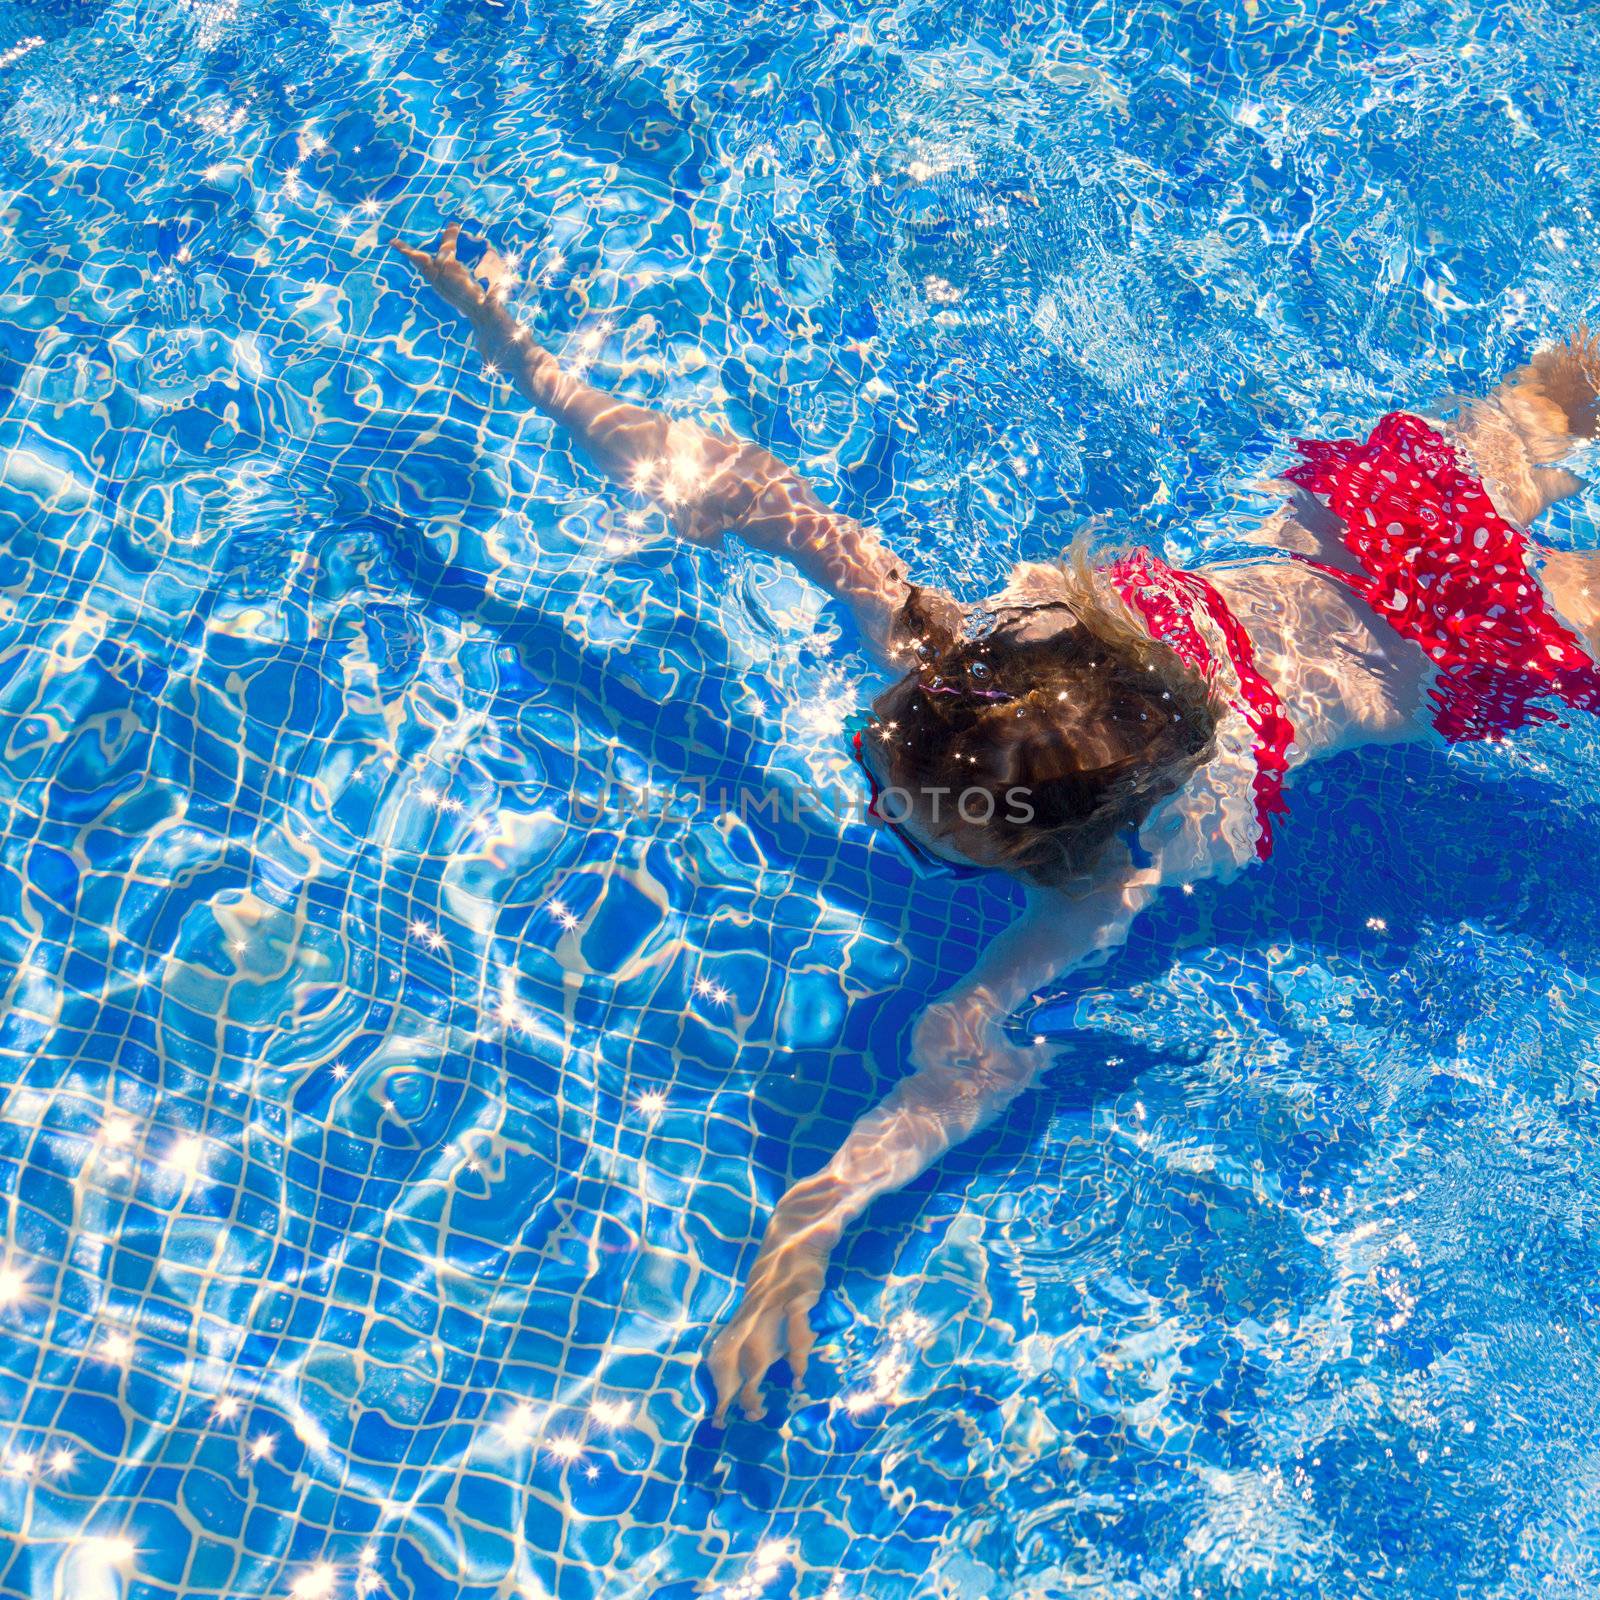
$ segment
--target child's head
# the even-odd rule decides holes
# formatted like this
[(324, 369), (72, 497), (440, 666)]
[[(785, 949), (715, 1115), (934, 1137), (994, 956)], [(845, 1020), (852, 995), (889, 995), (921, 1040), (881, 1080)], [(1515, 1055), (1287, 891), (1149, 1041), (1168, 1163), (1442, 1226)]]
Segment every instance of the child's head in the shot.
[(865, 740), (876, 777), (920, 836), (981, 865), (1004, 868), (1041, 884), (1061, 883), (1086, 870), (1118, 831), (1141, 821), (1160, 798), (1175, 791), (1212, 752), (1217, 712), (1206, 684), (1165, 645), (1154, 642), (1081, 561), (1063, 568), (1062, 599), (1048, 605), (995, 613), (992, 628), (974, 638), (961, 637), (954, 617), (934, 611), (923, 591), (913, 590), (899, 628), (919, 664), (873, 704), (876, 721)]

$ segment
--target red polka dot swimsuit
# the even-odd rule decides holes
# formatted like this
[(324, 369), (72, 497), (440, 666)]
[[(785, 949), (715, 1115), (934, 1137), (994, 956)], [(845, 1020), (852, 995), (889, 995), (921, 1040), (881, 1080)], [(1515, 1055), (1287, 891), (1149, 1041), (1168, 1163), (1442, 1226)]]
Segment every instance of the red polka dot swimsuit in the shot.
[(1297, 441), (1304, 462), (1287, 473), (1288, 480), (1324, 498), (1343, 523), (1343, 542), (1361, 569), (1359, 575), (1311, 562), (1357, 593), (1400, 634), (1423, 648), (1438, 668), (1433, 724), (1450, 743), (1498, 739), (1527, 725), (1558, 720), (1555, 710), (1532, 702), (1550, 695), (1579, 710), (1600, 711), (1600, 672), (1579, 642), (1551, 611), (1527, 561), (1533, 545), (1526, 534), (1498, 516), (1481, 481), (1462, 470), (1453, 448), (1437, 431), (1415, 416), (1395, 412), (1383, 418), (1366, 441)]
[[(1464, 470), (1444, 437), (1416, 416), (1391, 412), (1365, 440), (1296, 441), (1303, 461), (1284, 476), (1323, 499), (1343, 524), (1342, 542), (1360, 568), (1354, 573), (1297, 555), (1359, 595), (1402, 636), (1418, 644), (1436, 665), (1433, 726), (1451, 743), (1499, 739), (1525, 726), (1559, 720), (1556, 710), (1534, 701), (1550, 696), (1574, 708), (1600, 713), (1600, 669), (1551, 610), (1527, 563), (1533, 545), (1526, 534), (1498, 516), (1481, 481)], [(1270, 855), (1272, 818), (1287, 812), (1282, 790), (1293, 731), (1277, 691), (1256, 668), (1248, 635), (1219, 593), (1199, 573), (1178, 571), (1141, 548), (1106, 570), (1121, 599), (1142, 616), (1152, 636), (1168, 643), (1185, 663), (1215, 682), (1221, 667), (1194, 618), (1203, 611), (1217, 627), (1233, 669), (1232, 703), (1253, 730), (1259, 858)]]
[(1250, 637), (1220, 593), (1198, 572), (1173, 569), (1142, 546), (1108, 567), (1107, 575), (1123, 602), (1142, 617), (1151, 637), (1166, 642), (1184, 663), (1214, 684), (1220, 675), (1220, 664), (1194, 619), (1203, 612), (1219, 630), (1237, 685), (1229, 701), (1251, 727), (1256, 768), (1253, 791), (1258, 828), (1257, 857), (1266, 860), (1272, 849), (1272, 818), (1288, 812), (1283, 790), (1293, 729), (1281, 700), (1271, 683), (1256, 669)]

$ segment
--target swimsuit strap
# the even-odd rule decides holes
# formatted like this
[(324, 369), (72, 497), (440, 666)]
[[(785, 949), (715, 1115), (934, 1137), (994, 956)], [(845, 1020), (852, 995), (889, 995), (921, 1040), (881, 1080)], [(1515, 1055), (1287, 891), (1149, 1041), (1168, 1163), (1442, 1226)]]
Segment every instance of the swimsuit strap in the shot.
[(1255, 665), (1253, 645), (1245, 629), (1217, 589), (1198, 573), (1172, 568), (1142, 546), (1104, 570), (1121, 600), (1142, 617), (1152, 638), (1167, 643), (1183, 663), (1215, 686), (1220, 674), (1220, 663), (1196, 621), (1196, 612), (1203, 612), (1220, 633), (1238, 687), (1228, 693), (1228, 703), (1242, 715), (1254, 734), (1253, 751), (1256, 767), (1253, 788), (1258, 829), (1256, 856), (1264, 860), (1272, 853), (1272, 817), (1288, 815), (1283, 790), (1293, 729), (1280, 695)]
[(1481, 480), (1465, 470), (1445, 436), (1413, 414), (1389, 413), (1365, 440), (1297, 440), (1303, 462), (1285, 473), (1287, 480), (1323, 498), (1342, 523), (1342, 542), (1362, 570), (1356, 574), (1304, 556), (1295, 557), (1332, 577), (1362, 598), (1402, 636), (1419, 644), (1437, 667), (1434, 725), (1449, 742), (1497, 739), (1528, 724), (1559, 720), (1554, 710), (1531, 702), (1550, 694), (1577, 708), (1600, 713), (1600, 672), (1574, 635), (1554, 615), (1526, 562), (1532, 547), (1527, 534), (1498, 515)]

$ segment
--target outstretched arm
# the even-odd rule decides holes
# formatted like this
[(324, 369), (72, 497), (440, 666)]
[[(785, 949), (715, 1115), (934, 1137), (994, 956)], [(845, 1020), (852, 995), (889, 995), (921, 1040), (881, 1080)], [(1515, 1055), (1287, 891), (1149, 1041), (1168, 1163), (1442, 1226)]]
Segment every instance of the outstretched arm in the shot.
[(509, 311), (498, 292), (506, 274), (503, 263), (489, 250), (474, 272), (457, 258), (460, 225), (453, 223), (432, 255), (395, 239), (394, 247), (471, 326), (485, 362), (508, 376), (521, 395), (569, 430), (578, 446), (603, 473), (662, 504), (682, 537), (717, 547), (725, 530), (734, 532), (756, 547), (784, 557), (846, 605), (867, 639), (883, 654), (889, 654), (892, 622), (910, 593), (902, 564), (877, 533), (828, 509), (801, 478), (763, 448), (619, 399), (568, 374)]
[(770, 1366), (786, 1353), (798, 1387), (813, 1343), (808, 1315), (820, 1296), (829, 1256), (849, 1223), (878, 1195), (908, 1183), (957, 1143), (989, 1122), (1054, 1059), (1048, 1045), (1012, 1043), (1003, 1032), (1008, 1015), (1053, 979), (1122, 945), (1133, 918), (1155, 891), (1152, 873), (1112, 878), (1076, 898), (1050, 891), (1032, 891), (1026, 913), (997, 940), (968, 979), (923, 1013), (913, 1033), (911, 1058), (915, 1070), (878, 1106), (859, 1119), (825, 1168), (786, 1191), (769, 1222), (738, 1310), (712, 1346), (710, 1365), (717, 1393), (716, 1421), (720, 1425), (735, 1397), (751, 1420), (762, 1417), (761, 1383)]

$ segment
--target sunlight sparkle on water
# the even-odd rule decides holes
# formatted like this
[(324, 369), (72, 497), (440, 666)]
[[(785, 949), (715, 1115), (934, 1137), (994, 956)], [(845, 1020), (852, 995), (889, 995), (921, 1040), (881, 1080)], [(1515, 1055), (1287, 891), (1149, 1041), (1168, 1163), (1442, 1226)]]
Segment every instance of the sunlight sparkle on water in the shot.
[(105, 1144), (114, 1148), (119, 1148), (129, 1143), (134, 1136), (135, 1124), (131, 1119), (120, 1115), (113, 1115), (108, 1117), (102, 1127), (100, 1137)]
[(503, 1434), (509, 1442), (519, 1445), (529, 1443), (543, 1420), (538, 1417), (535, 1406), (530, 1402), (524, 1401), (518, 1403), (509, 1416), (500, 1426)]
[(331, 1562), (319, 1562), (297, 1577), (291, 1586), (290, 1592), (295, 1600), (326, 1600), (333, 1593), (337, 1579), (337, 1569)]
[(165, 1158), (165, 1164), (173, 1170), (186, 1176), (193, 1177), (200, 1175), (206, 1152), (205, 1142), (202, 1137), (194, 1135), (184, 1135), (176, 1141)]
[(629, 1421), (632, 1415), (632, 1407), (628, 1402), (602, 1399), (596, 1399), (590, 1404), (589, 1411), (591, 1416), (599, 1425), (607, 1427), (621, 1427)]
[(725, 1600), (757, 1600), (775, 1582), (783, 1568), (794, 1563), (796, 1554), (794, 1542), (788, 1539), (776, 1538), (763, 1541), (758, 1547), (746, 1573), (723, 1591)]
[(45, 42), (41, 36), (28, 36), (19, 41), (7, 50), (0, 54), (0, 71), (13, 65), (31, 50), (36, 48)]

